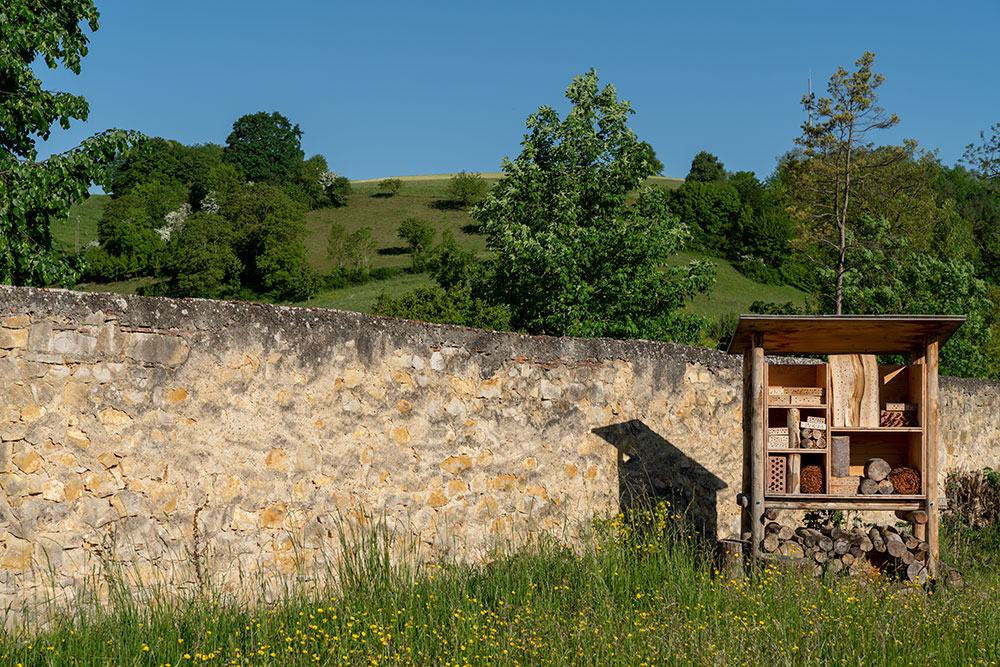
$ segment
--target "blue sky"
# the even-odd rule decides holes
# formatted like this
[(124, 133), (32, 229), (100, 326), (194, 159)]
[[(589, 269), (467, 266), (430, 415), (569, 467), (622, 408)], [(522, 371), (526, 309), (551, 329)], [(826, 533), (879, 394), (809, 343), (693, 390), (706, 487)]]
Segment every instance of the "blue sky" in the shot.
[(39, 153), (59, 152), (108, 127), (128, 128), (189, 143), (224, 142), (236, 117), (258, 111), (278, 111), (302, 127), (305, 154), (323, 153), (333, 171), (353, 179), (464, 171), (497, 172), (502, 158), (518, 154), (526, 117), (544, 103), (565, 110), (564, 91), (574, 76), (592, 68), (634, 105), (633, 130), (656, 149), (668, 176), (683, 177), (698, 150), (716, 153), (730, 171), (751, 170), (763, 178), (774, 169), (776, 158), (792, 147), (803, 118), (800, 102), (810, 73), (819, 93), (839, 64), (849, 68), (866, 49), (876, 52), (875, 70), (886, 75), (879, 103), (902, 118), (899, 127), (872, 138), (882, 144), (914, 138), (949, 165), (958, 161), (965, 146), (1000, 118), (1000, 60), (995, 49), (1000, 0), (960, 2), (667, 2), (609, 3), (583, 2), (354, 2), (175, 0), (168, 3), (96, 0), (102, 17), (80, 75), (36, 69), (47, 86), (84, 95), (92, 107), (89, 121), (55, 133)]

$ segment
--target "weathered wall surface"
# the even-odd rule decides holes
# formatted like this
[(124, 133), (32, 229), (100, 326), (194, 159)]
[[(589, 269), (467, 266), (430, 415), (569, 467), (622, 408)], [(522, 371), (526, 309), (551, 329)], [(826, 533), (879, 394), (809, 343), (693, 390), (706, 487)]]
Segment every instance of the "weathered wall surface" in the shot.
[[(481, 557), (497, 542), (515, 541), (539, 529), (572, 536), (596, 514), (610, 514), (642, 497), (669, 499), (709, 534), (734, 535), (740, 527), (735, 498), (741, 478), (741, 360), (714, 351), (650, 342), (539, 338), (393, 320), (352, 313), (229, 302), (189, 301), (0, 287), (0, 607), (18, 608), (54, 591), (69, 598), (102, 561), (121, 560), (146, 581), (189, 582), (200, 579), (235, 586), (250, 573), (310, 576), (339, 551), (338, 527), (375, 515), (398, 537), (416, 535), (426, 557)], [(995, 383), (942, 379), (942, 467), (995, 465), (1000, 444), (1000, 387)]]

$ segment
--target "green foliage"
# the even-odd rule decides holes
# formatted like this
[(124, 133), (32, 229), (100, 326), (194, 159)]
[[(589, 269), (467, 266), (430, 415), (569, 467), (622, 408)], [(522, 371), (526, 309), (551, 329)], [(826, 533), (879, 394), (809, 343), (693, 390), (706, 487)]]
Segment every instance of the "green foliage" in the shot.
[(1000, 173), (1000, 123), (996, 123), (986, 130), (980, 132), (980, 144), (968, 144), (962, 160), (975, 170), (978, 176), (985, 180), (995, 179)]
[(434, 228), (427, 222), (419, 219), (410, 217), (403, 220), (398, 229), (398, 237), (407, 243), (412, 259), (411, 271), (422, 272), (428, 268), (429, 253), (435, 234)]
[(510, 311), (506, 305), (490, 303), (482, 299), (474, 297), (468, 288), (455, 287), (446, 290), (439, 288), (420, 288), (396, 298), (390, 296), (383, 292), (378, 297), (372, 310), (374, 314), (413, 320), (458, 325), (493, 330), (508, 330), (510, 326)]
[(649, 167), (652, 171), (652, 175), (662, 175), (664, 167), (663, 163), (658, 159), (655, 151), (651, 145), (647, 142), (643, 141), (639, 144), (645, 154), (644, 159), (649, 163)]
[(573, 80), (566, 94), (574, 106), (564, 120), (548, 105), (529, 116), (521, 154), (514, 160), (504, 159), (504, 176), (472, 212), (488, 236), (488, 247), (496, 254), (491, 288), (494, 299), (510, 306), (512, 325), (533, 333), (688, 340), (696, 336), (701, 320), (678, 312), (688, 297), (710, 290), (715, 267), (702, 263), (668, 268), (665, 261), (688, 241), (688, 231), (668, 211), (665, 191), (655, 187), (644, 188), (634, 204), (628, 197), (652, 171), (639, 141), (627, 126), (630, 104), (619, 101), (612, 85), (600, 89), (594, 70)]
[(55, 122), (67, 130), (72, 120), (86, 120), (90, 109), (84, 97), (42, 89), (42, 81), (34, 75), (33, 64), (42, 61), (50, 69), (64, 67), (79, 75), (88, 40), (84, 27), (97, 31), (99, 12), (90, 0), (62, 0), (43, 4), (33, 0), (8, 0), (0, 11), (0, 180), (0, 282), (7, 284), (45, 285), (71, 285), (77, 277), (77, 268), (53, 252), (49, 219), (64, 220), (72, 204), (85, 200), (91, 182), (108, 185), (109, 166), (115, 156), (141, 137), (137, 132), (110, 130), (91, 137), (69, 151), (37, 163), (36, 139), (48, 140)]
[(456, 241), (452, 232), (448, 230), (443, 234), (442, 242), (433, 249), (430, 265), (432, 276), (439, 285), (446, 290), (461, 286), (471, 288), (473, 284), (482, 273), (482, 267), (477, 260), (474, 252), (462, 250)]
[(234, 122), (232, 131), (227, 138), (223, 156), (224, 161), (237, 167), (249, 181), (279, 183), (294, 174), (304, 156), (301, 147), (301, 129), (279, 113), (258, 112), (242, 116)]
[(737, 224), (741, 210), (741, 204), (738, 190), (724, 181), (711, 181), (689, 180), (670, 194), (670, 210), (681, 218), (679, 219), (692, 230), (695, 242), (710, 253), (725, 257), (735, 256), (740, 243)]
[(221, 146), (214, 144), (187, 146), (175, 141), (157, 137), (145, 139), (117, 157), (113, 164), (111, 174), (111, 193), (117, 198), (138, 185), (153, 182), (165, 184), (181, 184), (188, 186), (203, 180), (208, 172), (221, 163), (223, 150)]
[(448, 185), (448, 195), (450, 200), (455, 202), (463, 207), (467, 207), (480, 199), (487, 188), (487, 184), (484, 178), (478, 173), (468, 173), (463, 170), (451, 178)]
[(389, 196), (393, 196), (397, 194), (401, 188), (403, 184), (402, 180), (398, 178), (387, 178), (379, 182), (378, 186), (379, 192)]
[[(828, 97), (803, 96), (802, 104), (809, 113), (809, 121), (802, 124), (802, 134), (795, 142), (802, 147), (801, 159), (791, 160), (790, 206), (798, 209), (805, 242), (813, 244), (808, 250), (816, 262), (833, 268), (833, 310), (838, 314), (843, 313), (842, 292), (845, 267), (846, 233), (855, 220), (857, 183), (866, 183), (880, 189), (894, 182), (890, 176), (885, 184), (881, 176), (889, 176), (885, 169), (888, 164), (905, 160), (912, 155), (913, 146), (876, 149), (866, 138), (871, 131), (892, 128), (900, 119), (877, 105), (877, 91), (885, 77), (872, 71), (874, 53), (866, 52), (856, 61), (857, 71), (849, 72), (840, 66), (827, 83)], [(872, 161), (866, 170), (860, 154), (875, 155), (882, 152), (886, 158)]]
[(691, 182), (712, 183), (726, 181), (727, 175), (724, 166), (717, 156), (702, 150), (693, 158), (689, 172), (685, 179), (686, 182)]
[[(906, 255), (906, 241), (891, 235), (889, 221), (864, 218), (848, 234), (842, 295), (844, 312), (863, 314), (961, 314), (967, 316), (967, 321), (941, 350), (940, 373), (964, 377), (985, 376), (989, 370), (989, 362), (983, 350), (990, 343), (991, 335), (987, 314), (991, 307), (984, 282), (976, 277), (974, 266), (965, 260), (942, 260), (930, 254), (919, 253)], [(834, 297), (831, 290), (833, 269), (824, 267), (826, 291), (820, 294), (821, 307), (828, 308)]]
[(346, 283), (353, 280), (357, 283), (358, 278), (350, 279), (346, 276), (353, 273), (362, 278), (371, 274), (371, 262), (376, 250), (376, 243), (372, 236), (372, 228), (368, 226), (362, 227), (349, 234), (343, 224), (333, 223), (330, 229), (327, 246), (327, 254), (333, 265), (333, 273), (341, 277), (338, 281)]
[(176, 296), (195, 296), (203, 298), (233, 298), (239, 294), (241, 286), (241, 277), (244, 268), (236, 253), (236, 234), (230, 222), (217, 214), (195, 213), (186, 220), (180, 232), (171, 238), (170, 249), (169, 269), (175, 277), (172, 294)]

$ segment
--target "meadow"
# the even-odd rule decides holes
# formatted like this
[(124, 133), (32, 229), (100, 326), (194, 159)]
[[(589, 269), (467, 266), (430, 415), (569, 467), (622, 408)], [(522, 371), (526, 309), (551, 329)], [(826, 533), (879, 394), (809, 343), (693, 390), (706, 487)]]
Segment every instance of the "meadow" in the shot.
[(967, 574), (965, 588), (917, 587), (879, 576), (864, 580), (829, 575), (820, 579), (765, 563), (751, 569), (745, 577), (715, 570), (708, 546), (666, 504), (626, 521), (621, 515), (594, 522), (588, 541), (573, 548), (541, 535), (516, 551), (500, 549), (483, 563), (473, 565), (428, 561), (414, 551), (410, 560), (389, 560), (389, 546), (372, 532), (358, 541), (348, 557), (323, 584), (295, 589), (273, 604), (236, 602), (208, 591), (182, 598), (155, 597), (118, 590), (108, 608), (85, 602), (44, 631), (0, 634), (0, 660), (11, 665), (425, 665), (797, 665), (994, 665), (1000, 658), (1000, 613), (997, 566), (998, 532), (977, 533), (945, 524), (943, 554)]

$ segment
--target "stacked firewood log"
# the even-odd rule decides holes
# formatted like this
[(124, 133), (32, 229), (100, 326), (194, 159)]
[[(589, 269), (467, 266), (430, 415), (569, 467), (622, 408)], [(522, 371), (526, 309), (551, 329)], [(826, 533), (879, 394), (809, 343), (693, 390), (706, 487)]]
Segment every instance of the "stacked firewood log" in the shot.
[[(817, 575), (826, 570), (836, 572), (846, 571), (855, 576), (869, 575), (878, 571), (916, 583), (925, 583), (928, 578), (929, 547), (927, 542), (906, 533), (901, 533), (892, 526), (859, 527), (844, 529), (828, 524), (817, 529), (804, 527), (796, 528), (771, 520), (766, 525), (761, 547), (764, 552), (805, 566)], [(945, 574), (952, 580), (961, 576), (946, 567)]]

